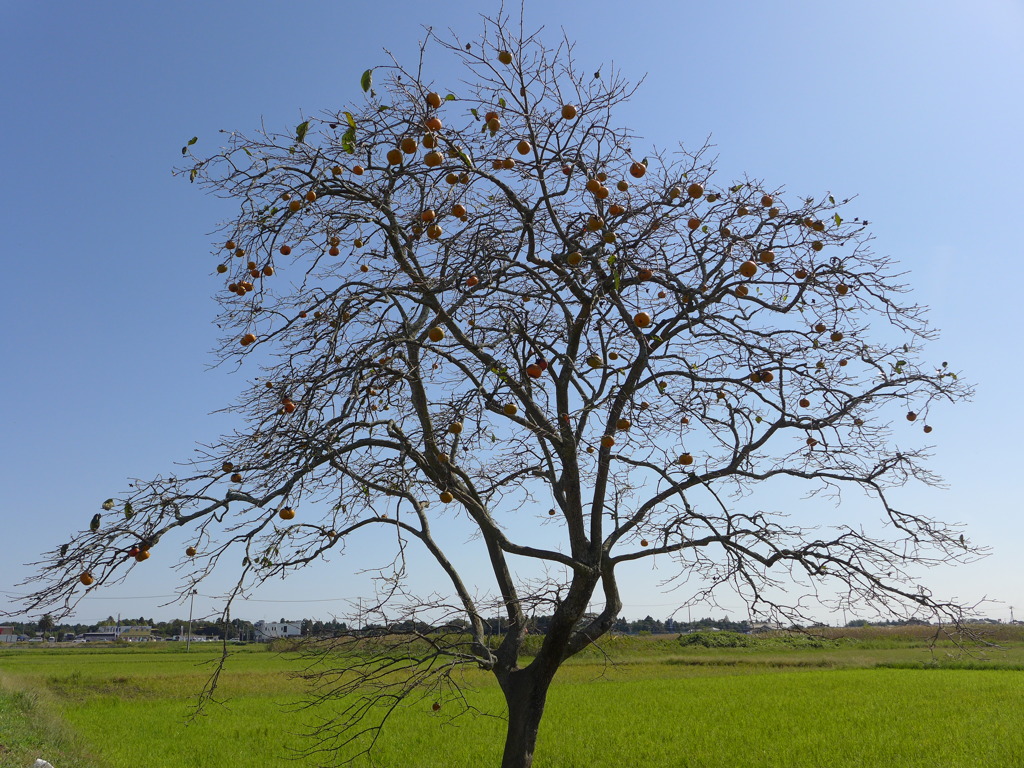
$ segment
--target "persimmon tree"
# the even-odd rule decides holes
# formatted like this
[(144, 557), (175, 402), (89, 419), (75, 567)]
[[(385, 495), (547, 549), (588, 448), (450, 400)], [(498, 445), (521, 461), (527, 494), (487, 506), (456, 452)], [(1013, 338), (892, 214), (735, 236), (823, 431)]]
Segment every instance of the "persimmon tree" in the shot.
[[(355, 103), (282, 132), (227, 133), (225, 147), (205, 157), (186, 146), (183, 175), (239, 206), (211, 261), (221, 305), (219, 357), (252, 372), (251, 383), (232, 408), (245, 426), (201, 449), (186, 473), (135, 482), (109, 515), (41, 560), (32, 607), (71, 606), (87, 590), (117, 579), (174, 528), (187, 531), (183, 595), (217, 569), (241, 568), (237, 591), (357, 545), (395, 548), (379, 612), (415, 592), (403, 580), (405, 551), (419, 545), (449, 584), (450, 595), (425, 597), (419, 614), (431, 628), (406, 622), (404, 638), (360, 636), (330, 654), (344, 668), (318, 678), (321, 701), (344, 696), (344, 713), (320, 730), (321, 745), (365, 747), (394, 706), (466, 664), (492, 672), (508, 701), (508, 726), (502, 766), (530, 766), (548, 689), (561, 664), (605, 635), (620, 613), (619, 572), (652, 562), (706, 596), (722, 586), (736, 590), (757, 614), (801, 617), (806, 596), (890, 612), (901, 608), (957, 619), (958, 609), (917, 584), (917, 566), (962, 561), (977, 555), (955, 527), (895, 504), (890, 491), (911, 481), (938, 482), (923, 465), (931, 407), (970, 394), (949, 367), (926, 360), (922, 344), (934, 335), (890, 260), (871, 251), (866, 223), (843, 213), (847, 200), (798, 198), (751, 178), (720, 182), (708, 150), (645, 151), (615, 116), (633, 90), (617, 73), (580, 71), (566, 42), (553, 49), (498, 20), (474, 41), (428, 37), (428, 43), (463, 68), (457, 87), (431, 81), (423, 48), (416, 68), (394, 62), (365, 73)], [(802, 489), (822, 505), (852, 490), (870, 500), (878, 514), (811, 529), (757, 505), (757, 495), (774, 484)], [(528, 616), (550, 612), (550, 627), (525, 656)], [(461, 563), (474, 547), (486, 551), (487, 573), (466, 570)], [(501, 627), (488, 623), (490, 594), (501, 608)], [(454, 546), (434, 530), (462, 530)]]

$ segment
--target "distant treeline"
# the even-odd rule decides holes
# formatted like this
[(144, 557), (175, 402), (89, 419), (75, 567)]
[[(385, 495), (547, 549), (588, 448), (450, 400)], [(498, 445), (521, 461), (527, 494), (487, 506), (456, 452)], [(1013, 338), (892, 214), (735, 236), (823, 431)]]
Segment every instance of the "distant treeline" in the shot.
[[(663, 634), (715, 629), (737, 632), (748, 632), (759, 624), (752, 624), (747, 621), (734, 621), (726, 617), (716, 619), (708, 617), (697, 620), (683, 622), (670, 618), (660, 620), (649, 616), (631, 621), (622, 616), (614, 623), (611, 632), (621, 634)], [(442, 626), (436, 626), (420, 621), (396, 622), (387, 626), (376, 623), (368, 623), (361, 630), (370, 633), (401, 632), (414, 632), (425, 633), (449, 631), (454, 632), (467, 632), (469, 627), (468, 622), (460, 621), (450, 622)], [(534, 616), (527, 619), (527, 631), (532, 634), (546, 634), (552, 622), (552, 616)], [(503, 617), (492, 617), (484, 621), (489, 634), (503, 634), (509, 627), (509, 621)], [(591, 616), (584, 616), (582, 622), (590, 621)]]
[[(119, 618), (109, 616), (95, 624), (55, 623), (50, 616), (44, 615), (40, 620), (33, 622), (14, 622), (5, 625), (13, 627), (16, 633), (30, 636), (51, 635), (62, 639), (66, 636), (99, 631), (111, 626), (150, 626), (154, 635), (168, 638), (186, 633), (189, 619), (177, 618), (167, 621), (156, 621), (147, 617)], [(641, 619), (631, 620), (620, 616), (612, 627), (612, 632), (622, 634), (659, 634), (682, 633), (704, 630), (719, 630), (744, 633), (766, 626), (760, 622), (734, 621), (727, 617), (679, 621), (671, 617), (661, 620), (649, 615)], [(302, 636), (336, 635), (352, 629), (371, 633), (412, 632), (467, 631), (468, 623), (461, 620), (439, 626), (420, 621), (397, 622), (387, 626), (372, 622), (351, 627), (344, 621), (305, 618), (300, 621), (287, 619), (287, 623), (300, 623)], [(221, 622), (192, 619), (192, 635), (214, 639), (255, 640), (254, 622), (235, 618), (226, 625)], [(911, 618), (876, 621), (854, 619), (845, 624), (846, 628), (932, 626), (928, 621)], [(545, 635), (552, 621), (552, 616), (532, 616), (527, 621), (528, 633)], [(485, 621), (490, 634), (503, 634), (508, 628), (508, 620), (502, 617), (493, 617)], [(794, 625), (772, 625), (780, 629), (804, 629), (829, 626), (824, 624)], [(999, 620), (979, 618), (970, 620), (972, 624), (1001, 624)]]

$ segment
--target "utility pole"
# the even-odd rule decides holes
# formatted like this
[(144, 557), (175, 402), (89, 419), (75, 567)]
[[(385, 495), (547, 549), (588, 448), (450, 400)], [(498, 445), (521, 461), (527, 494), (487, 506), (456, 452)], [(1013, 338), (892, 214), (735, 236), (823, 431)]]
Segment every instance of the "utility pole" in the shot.
[(190, 595), (190, 609), (186, 642), (186, 651), (190, 651), (190, 646), (192, 630), (192, 623), (194, 599), (197, 593), (197, 590), (193, 589)]
[(1015, 623), (1014, 615), (1013, 610), (1013, 605), (1009, 606), (1010, 612), (1010, 620), (1011, 624)]

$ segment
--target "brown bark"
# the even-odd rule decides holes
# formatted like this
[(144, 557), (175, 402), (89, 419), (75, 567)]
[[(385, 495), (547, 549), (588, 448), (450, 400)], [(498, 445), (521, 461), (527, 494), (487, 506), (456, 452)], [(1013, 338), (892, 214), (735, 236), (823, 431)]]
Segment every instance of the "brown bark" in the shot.
[(512, 671), (502, 684), (508, 709), (508, 726), (502, 759), (501, 768), (528, 768), (532, 766), (535, 747), (552, 675), (538, 673), (537, 668), (532, 665), (528, 668)]

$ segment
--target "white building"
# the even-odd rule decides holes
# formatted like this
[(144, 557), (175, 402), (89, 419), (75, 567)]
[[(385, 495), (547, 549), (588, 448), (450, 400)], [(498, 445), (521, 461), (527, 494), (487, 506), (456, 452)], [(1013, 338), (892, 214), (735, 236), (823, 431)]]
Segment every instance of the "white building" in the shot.
[(254, 623), (255, 639), (264, 642), (280, 638), (301, 637), (301, 622), (265, 622), (261, 620)]
[(133, 642), (154, 640), (151, 626), (143, 625), (99, 625), (95, 631), (83, 633), (81, 638), (91, 642), (123, 640)]

